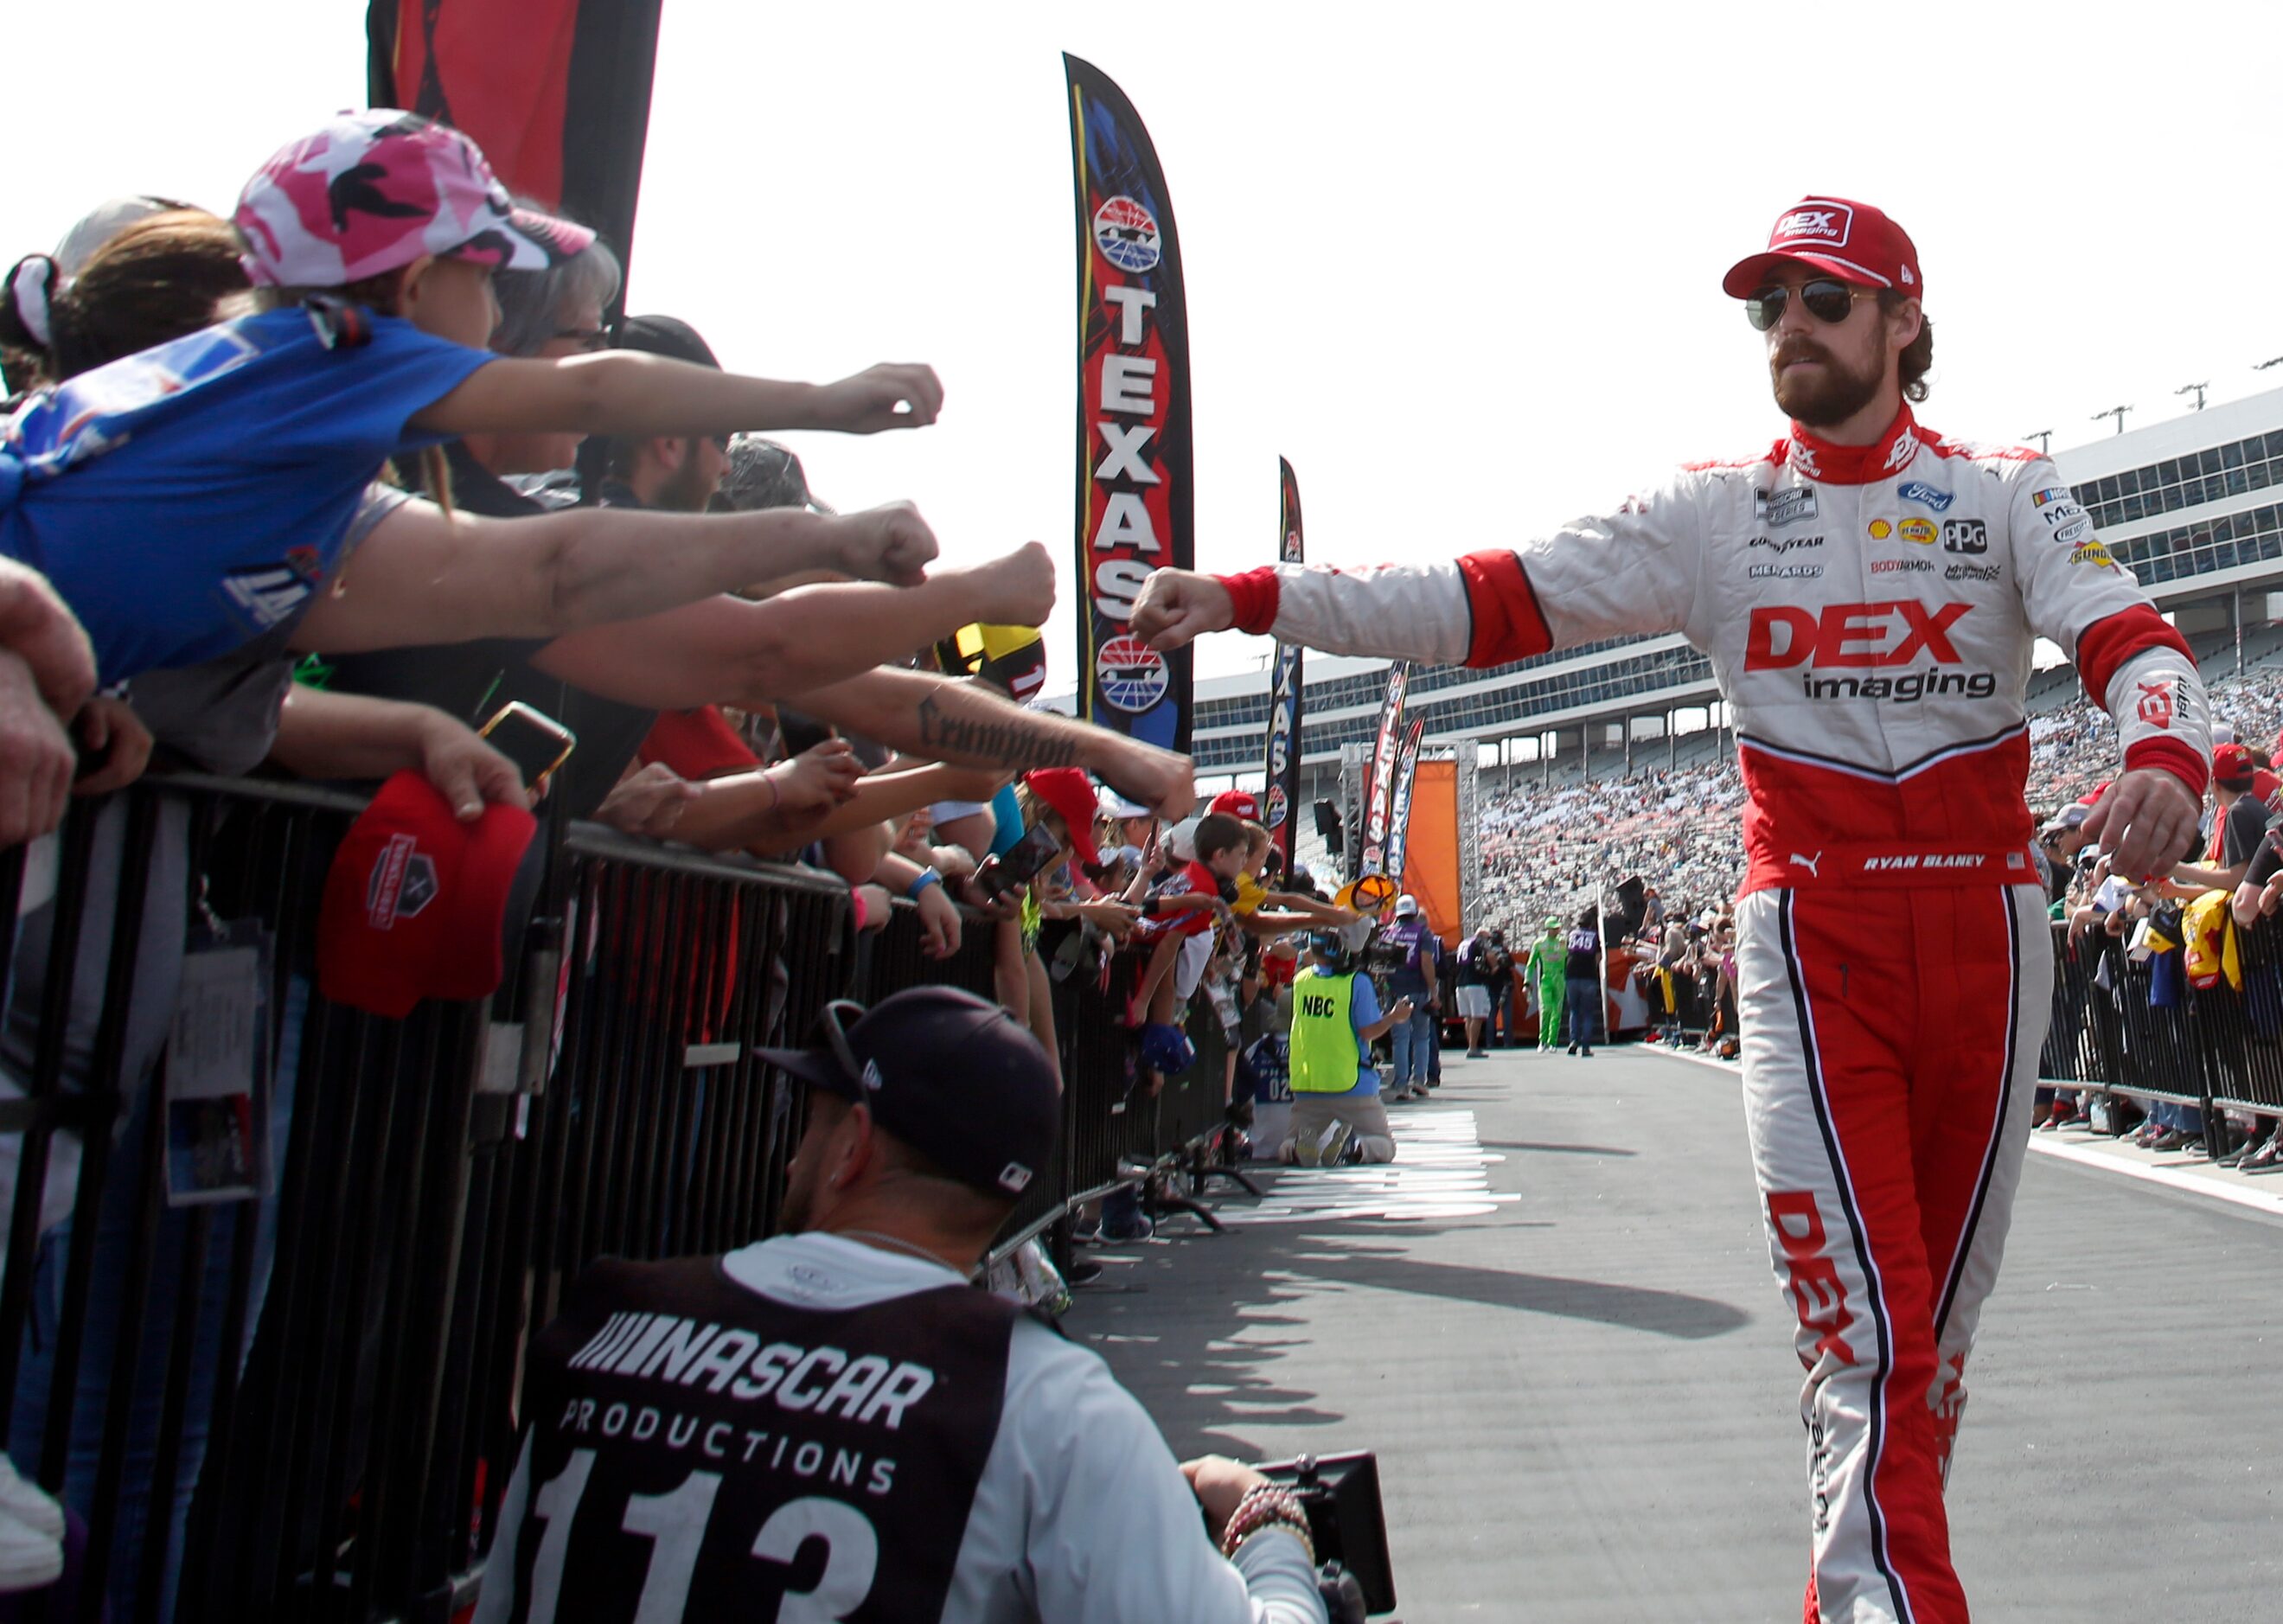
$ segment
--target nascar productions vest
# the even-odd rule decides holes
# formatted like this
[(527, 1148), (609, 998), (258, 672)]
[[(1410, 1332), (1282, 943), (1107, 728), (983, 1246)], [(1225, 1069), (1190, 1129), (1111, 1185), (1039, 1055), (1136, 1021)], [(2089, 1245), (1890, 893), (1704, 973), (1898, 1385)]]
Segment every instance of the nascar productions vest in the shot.
[(1295, 1093), (1344, 1093), (1352, 1089), (1358, 1081), (1360, 1060), (1358, 1041), (1352, 1017), (1354, 974), (1329, 975), (1313, 966), (1297, 978), (1294, 984), (1294, 1013), (1290, 1041), (1290, 1085)]
[(700, 1622), (826, 1617), (858, 1624), (907, 1624), (941, 1617), (978, 1484), (998, 1431), (1016, 1307), (979, 1290), (953, 1284), (838, 1312), (791, 1308), (738, 1285), (709, 1257), (655, 1264), (598, 1263), (587, 1270), (565, 1312), (534, 1341), (527, 1405), (532, 1422), (529, 1506), (515, 1550), (494, 1553), (492, 1581), (515, 1583), (517, 1624), (560, 1617), (621, 1624), (655, 1616)]

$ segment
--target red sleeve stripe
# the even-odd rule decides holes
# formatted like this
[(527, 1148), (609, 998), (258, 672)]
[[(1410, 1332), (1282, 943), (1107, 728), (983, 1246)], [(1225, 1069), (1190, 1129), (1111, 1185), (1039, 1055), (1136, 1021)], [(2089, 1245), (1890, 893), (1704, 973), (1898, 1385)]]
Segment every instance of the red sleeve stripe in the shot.
[(2075, 661), (2088, 697), (2106, 709), (2108, 691), (2117, 668), (2130, 660), (2154, 648), (2172, 648), (2193, 665), (2195, 658), (2185, 641), (2151, 605), (2140, 603), (2108, 616), (2088, 626), (2079, 636)]
[(1494, 667), (1548, 652), (1554, 640), (1520, 558), (1511, 550), (1488, 550), (1461, 556), (1456, 561), (1465, 584), (1473, 629), (1466, 665), (1474, 668)]
[(1280, 606), (1280, 581), (1274, 568), (1263, 566), (1237, 574), (1215, 577), (1230, 595), (1234, 613), (1233, 629), (1251, 635), (1267, 635), (1273, 629)]
[(2199, 799), (2202, 796), (2209, 782), (2209, 761), (2183, 740), (2169, 737), (2154, 737), (2138, 739), (2125, 749), (2123, 760), (2127, 771), (2151, 769), (2172, 773)]

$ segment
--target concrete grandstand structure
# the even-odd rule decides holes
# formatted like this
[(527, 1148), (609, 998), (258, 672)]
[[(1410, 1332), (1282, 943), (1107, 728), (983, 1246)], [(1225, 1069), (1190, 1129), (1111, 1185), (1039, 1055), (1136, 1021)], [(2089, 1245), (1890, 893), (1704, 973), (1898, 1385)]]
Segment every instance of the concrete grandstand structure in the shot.
[[(2055, 455), (2055, 462), (2111, 552), (2131, 569), (2192, 641), (2212, 676), (2232, 674), (2283, 647), (2283, 389), (2187, 413)], [(1709, 663), (1677, 635), (1614, 640), (1478, 671), (1455, 668), (1419, 668), (1409, 680), (1409, 714), (1426, 717), (1429, 746), (1477, 741), (1492, 781), (1517, 771), (1548, 779), (1611, 777), (1638, 761), (1665, 767), (1718, 758), (1727, 747)], [(1302, 750), (1306, 798), (1334, 797), (1342, 746), (1370, 742), (1385, 683), (1383, 660), (1312, 655), (1307, 666)], [(1266, 673), (1199, 680), (1194, 750), (1200, 773), (1258, 781), (1266, 724)], [(2069, 700), (2075, 675), (2059, 665), (2040, 671), (2031, 686), (2032, 713)]]

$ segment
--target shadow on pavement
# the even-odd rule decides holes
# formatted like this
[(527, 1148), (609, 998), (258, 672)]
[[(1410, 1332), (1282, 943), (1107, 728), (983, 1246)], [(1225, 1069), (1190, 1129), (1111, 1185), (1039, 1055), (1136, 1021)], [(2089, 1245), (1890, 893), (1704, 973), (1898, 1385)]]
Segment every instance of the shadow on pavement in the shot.
[[(1327, 1281), (1618, 1325), (1658, 1335), (1695, 1340), (1724, 1335), (1749, 1323), (1751, 1316), (1730, 1303), (1679, 1292), (1588, 1280), (1429, 1261), (1407, 1252), (1356, 1250), (1335, 1262), (1320, 1261), (1321, 1252), (1304, 1257), (1289, 1253), (1272, 1267)], [(1339, 1237), (1305, 1235), (1298, 1238), (1310, 1245), (1337, 1245)]]

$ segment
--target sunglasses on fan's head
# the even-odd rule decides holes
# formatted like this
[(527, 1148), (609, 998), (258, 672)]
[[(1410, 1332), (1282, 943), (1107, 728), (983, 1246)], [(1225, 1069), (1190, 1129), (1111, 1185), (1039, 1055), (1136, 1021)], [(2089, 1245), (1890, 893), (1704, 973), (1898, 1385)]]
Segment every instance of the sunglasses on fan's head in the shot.
[(1789, 301), (1796, 294), (1804, 308), (1822, 324), (1834, 324), (1845, 321), (1858, 298), (1876, 297), (1876, 290), (1856, 286), (1832, 277), (1812, 278), (1795, 290), (1777, 284), (1760, 288), (1743, 301), (1747, 319), (1756, 330), (1765, 332), (1773, 328), (1781, 317)]

